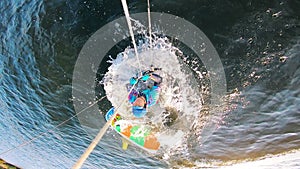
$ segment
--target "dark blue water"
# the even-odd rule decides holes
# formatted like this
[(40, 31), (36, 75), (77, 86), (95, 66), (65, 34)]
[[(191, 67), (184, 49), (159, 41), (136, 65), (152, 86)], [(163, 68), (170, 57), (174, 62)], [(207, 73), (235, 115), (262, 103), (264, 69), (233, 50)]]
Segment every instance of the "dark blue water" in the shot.
[[(300, 87), (300, 12), (300, 1), (293, 0), (280, 2), (273, 0), (267, 2), (255, 1), (186, 1), (163, 1), (153, 0), (152, 5), (152, 11), (170, 13), (184, 18), (197, 26), (206, 34), (218, 51), (225, 69), (227, 79), (229, 103), (226, 117), (220, 127), (202, 148), (192, 149), (186, 149), (190, 153), (178, 152), (169, 160), (163, 160), (159, 158), (133, 157), (122, 155), (122, 151), (111, 146), (111, 142), (116, 142), (112, 133), (108, 133), (84, 165), (87, 168), (168, 168), (172, 166), (187, 167), (197, 166), (194, 161), (218, 161), (222, 164), (234, 160), (252, 160), (268, 155), (285, 153), (290, 150), (297, 151), (300, 146)], [(69, 1), (3, 0), (0, 4), (0, 13), (2, 17), (0, 24), (1, 36), (0, 51), (0, 116), (0, 157), (23, 168), (70, 168), (92, 140), (75, 118), (58, 127), (57, 126), (75, 114), (72, 101), (72, 72), (79, 53), (86, 40), (96, 31), (105, 24), (123, 15), (120, 1), (83, 1), (79, 0)], [(146, 1), (130, 1), (129, 6), (130, 13), (146, 12)], [(276, 163), (269, 167), (276, 168)], [(298, 165), (293, 163), (290, 167), (294, 167)]]

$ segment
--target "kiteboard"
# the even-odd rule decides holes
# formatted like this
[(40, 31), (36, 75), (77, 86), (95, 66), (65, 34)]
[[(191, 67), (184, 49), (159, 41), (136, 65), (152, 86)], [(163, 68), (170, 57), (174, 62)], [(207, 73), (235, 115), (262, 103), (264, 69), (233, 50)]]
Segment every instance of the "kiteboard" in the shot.
[[(110, 124), (113, 129), (120, 135), (122, 136), (122, 147), (125, 151), (129, 145), (127, 144), (131, 144), (136, 146), (152, 154), (156, 153), (159, 150), (160, 144), (153, 132), (151, 130), (151, 126), (144, 124), (139, 123), (134, 120), (128, 120), (122, 119), (122, 118), (120, 114), (116, 114), (116, 115), (111, 124)], [(109, 121), (110, 117), (114, 114), (114, 107), (113, 107), (106, 113), (105, 117), (106, 121)]]

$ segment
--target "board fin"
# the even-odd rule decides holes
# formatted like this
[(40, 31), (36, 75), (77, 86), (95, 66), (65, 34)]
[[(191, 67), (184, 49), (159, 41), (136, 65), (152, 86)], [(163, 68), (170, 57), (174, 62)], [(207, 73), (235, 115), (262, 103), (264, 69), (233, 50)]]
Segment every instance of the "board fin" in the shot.
[(127, 150), (128, 146), (128, 141), (126, 139), (122, 138), (122, 148), (123, 150)]

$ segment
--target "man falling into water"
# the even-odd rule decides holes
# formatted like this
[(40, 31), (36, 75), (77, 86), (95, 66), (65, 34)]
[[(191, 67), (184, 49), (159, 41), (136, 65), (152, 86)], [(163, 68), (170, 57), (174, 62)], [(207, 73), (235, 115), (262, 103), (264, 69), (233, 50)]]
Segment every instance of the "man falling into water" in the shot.
[[(148, 106), (152, 106), (156, 104), (158, 100), (159, 96), (160, 87), (159, 86), (162, 81), (162, 77), (154, 73), (155, 71), (160, 70), (162, 69), (158, 68), (154, 68), (152, 65), (150, 70), (144, 72), (143, 71), (141, 76), (132, 77), (130, 80), (130, 84), (127, 86), (129, 91), (132, 87), (133, 88), (129, 94), (128, 97), (129, 102), (132, 104), (132, 112), (135, 118), (142, 118), (146, 115)], [(155, 136), (151, 134), (145, 138), (144, 147), (152, 149), (157, 149), (161, 145), (160, 144)]]
[(141, 118), (145, 116), (147, 112), (147, 108), (156, 104), (158, 100), (159, 96), (160, 87), (159, 87), (162, 81), (162, 77), (157, 74), (153, 73), (156, 72), (154, 71), (161, 70), (160, 68), (154, 68), (152, 65), (150, 70), (143, 72), (141, 77), (132, 77), (130, 80), (130, 86), (129, 84), (128, 89), (129, 91), (133, 85), (134, 87), (129, 94), (128, 97), (129, 102), (132, 104), (132, 111), (133, 115), (137, 118)]

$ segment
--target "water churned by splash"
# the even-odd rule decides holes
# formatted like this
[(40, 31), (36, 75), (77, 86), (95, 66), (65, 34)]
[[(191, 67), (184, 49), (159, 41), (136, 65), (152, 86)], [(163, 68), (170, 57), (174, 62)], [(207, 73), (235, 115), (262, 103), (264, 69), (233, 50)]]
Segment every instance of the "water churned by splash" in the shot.
[[(148, 117), (152, 124), (156, 126), (159, 129), (158, 138), (162, 145), (164, 154), (171, 150), (188, 143), (185, 141), (192, 133), (190, 130), (193, 127), (200, 126), (199, 128), (205, 124), (205, 116), (201, 112), (203, 101), (201, 88), (201, 84), (197, 84), (197, 80), (192, 71), (188, 66), (184, 64), (182, 58), (177, 54), (182, 52), (171, 44), (167, 38), (156, 37), (153, 43), (153, 48), (150, 49), (147, 44), (141, 43), (138, 48), (140, 61), (143, 70), (149, 69), (151, 65), (161, 68), (163, 69), (157, 72), (164, 78), (161, 87), (160, 99), (157, 105), (149, 108)], [(126, 85), (131, 77), (136, 75), (139, 69), (134, 53), (133, 49), (129, 47), (125, 51), (118, 54), (118, 56), (110, 61), (112, 63), (107, 72), (103, 81), (107, 97), (115, 108), (120, 106), (120, 113), (124, 116), (131, 116), (131, 106), (127, 101), (124, 105), (122, 102), (127, 99), (128, 92), (126, 88)], [(163, 120), (166, 116), (165, 111), (172, 111), (179, 115), (173, 126), (167, 127), (163, 126)], [(199, 136), (201, 131), (197, 133), (193, 133)]]

